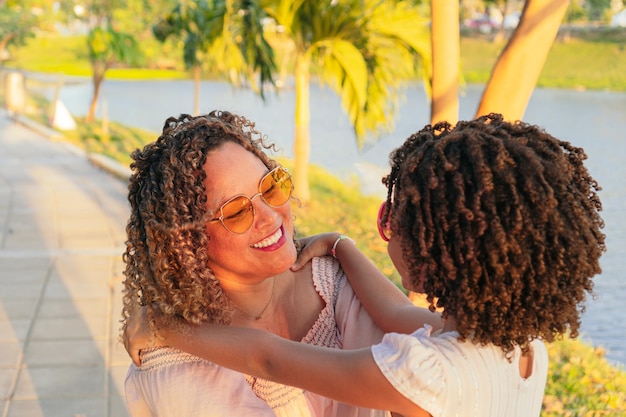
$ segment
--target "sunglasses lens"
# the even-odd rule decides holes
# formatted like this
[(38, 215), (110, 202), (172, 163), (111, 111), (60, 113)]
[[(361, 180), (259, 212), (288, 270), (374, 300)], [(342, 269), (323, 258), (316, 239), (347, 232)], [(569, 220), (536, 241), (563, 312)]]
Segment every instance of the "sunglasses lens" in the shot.
[(253, 206), (251, 200), (244, 196), (239, 196), (225, 204), (222, 208), (222, 222), (227, 229), (234, 233), (245, 233), (251, 226), (254, 219)]
[(271, 207), (278, 207), (286, 203), (291, 196), (293, 188), (293, 183), (290, 174), (283, 167), (279, 167), (269, 172), (262, 180), (260, 192), (264, 201)]
[(265, 175), (262, 179), (260, 185), (260, 193), (255, 195), (250, 198), (246, 196), (242, 195), (237, 196), (226, 202), (220, 209), (221, 216), (212, 220), (220, 220), (226, 229), (237, 234), (242, 234), (249, 230), (254, 221), (254, 212), (252, 200), (260, 195), (265, 202), (272, 207), (277, 207), (281, 206), (287, 202), (291, 196), (293, 188), (293, 183), (290, 174), (283, 167), (277, 167)]
[(378, 230), (380, 235), (383, 240), (388, 242), (391, 238), (391, 234), (390, 222), (388, 217), (384, 219), (383, 218), (385, 211), (386, 206), (386, 202), (383, 202), (380, 207), (378, 213), (377, 222)]

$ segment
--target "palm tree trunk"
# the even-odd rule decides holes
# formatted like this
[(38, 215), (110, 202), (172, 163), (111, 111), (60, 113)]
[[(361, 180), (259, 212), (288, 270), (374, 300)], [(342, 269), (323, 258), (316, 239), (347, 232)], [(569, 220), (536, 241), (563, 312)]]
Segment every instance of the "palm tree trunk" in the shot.
[(506, 120), (520, 120), (523, 116), (550, 49), (553, 43), (568, 6), (569, 0), (527, 0), (517, 27), (495, 65), (482, 97), (476, 113), (476, 117), (493, 112), (502, 113)]
[(454, 125), (458, 121), (459, 105), (458, 93), (460, 54), (459, 4), (458, 0), (432, 0), (431, 4), (432, 10), (431, 42), (432, 48), (432, 77), (431, 124), (441, 121), (447, 121)]
[(308, 166), (310, 151), (310, 133), (309, 129), (310, 119), (309, 63), (307, 59), (304, 55), (297, 55), (295, 62), (295, 128), (294, 151), (294, 181), (295, 193), (303, 205), (310, 201), (310, 193), (308, 179)]
[(193, 74), (194, 86), (194, 98), (193, 115), (196, 116), (200, 114), (199, 97), (200, 93), (200, 89), (201, 69), (200, 65), (194, 65), (192, 70)]

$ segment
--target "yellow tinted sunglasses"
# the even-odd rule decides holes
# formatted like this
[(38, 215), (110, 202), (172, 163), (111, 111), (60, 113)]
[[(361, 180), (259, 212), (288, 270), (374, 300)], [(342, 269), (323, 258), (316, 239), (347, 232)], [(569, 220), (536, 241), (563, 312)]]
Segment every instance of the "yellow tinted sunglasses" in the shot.
[(285, 168), (278, 166), (270, 171), (261, 178), (259, 185), (259, 192), (251, 197), (243, 195), (238, 195), (233, 197), (224, 203), (219, 209), (220, 216), (210, 220), (209, 222), (220, 221), (227, 231), (237, 234), (243, 234), (250, 229), (254, 221), (255, 214), (252, 200), (260, 196), (263, 201), (270, 207), (278, 207), (283, 205), (290, 199), (293, 189), (293, 182), (290, 174)]

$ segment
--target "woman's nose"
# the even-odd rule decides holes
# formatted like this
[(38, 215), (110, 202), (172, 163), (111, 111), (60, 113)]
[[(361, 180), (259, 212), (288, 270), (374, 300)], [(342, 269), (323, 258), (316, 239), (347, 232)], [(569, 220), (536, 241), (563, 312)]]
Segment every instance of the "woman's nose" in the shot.
[(255, 227), (259, 227), (261, 228), (267, 224), (271, 224), (275, 222), (276, 217), (279, 215), (276, 208), (270, 206), (261, 198), (256, 198), (252, 200), (253, 208), (254, 206), (255, 218)]

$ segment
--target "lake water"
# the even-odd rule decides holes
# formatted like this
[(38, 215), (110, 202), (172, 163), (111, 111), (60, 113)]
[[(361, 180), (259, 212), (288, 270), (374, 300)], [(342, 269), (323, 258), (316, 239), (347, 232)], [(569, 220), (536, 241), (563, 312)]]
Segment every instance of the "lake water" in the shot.
[[(602, 258), (603, 273), (595, 279), (596, 298), (588, 301), (583, 320), (583, 339), (606, 349), (606, 357), (614, 363), (626, 364), (626, 321), (620, 305), (626, 298), (626, 284), (623, 279), (626, 263), (626, 162), (626, 97), (624, 93), (536, 89), (530, 101), (523, 120), (541, 126), (555, 136), (584, 148), (589, 156), (587, 167), (603, 188), (600, 194), (602, 200), (608, 251)], [(359, 151), (349, 122), (335, 93), (316, 85), (311, 86), (311, 163), (319, 165), (345, 179), (359, 179), (364, 192), (384, 195), (384, 189), (380, 181), (382, 175), (388, 172), (388, 154), (410, 135), (428, 123), (429, 104), (421, 86), (417, 84), (408, 87), (392, 133)], [(99, 117), (103, 108), (111, 120), (129, 125), (160, 132), (164, 121), (169, 116), (192, 112), (193, 84), (189, 81), (106, 81), (103, 89)], [(214, 109), (229, 110), (246, 116), (256, 122), (258, 128), (281, 147), (283, 156), (293, 157), (294, 109), (294, 90), (286, 89), (278, 95), (269, 94), (265, 103), (248, 90), (236, 90), (226, 84), (217, 82), (202, 82), (201, 87), (201, 109), (204, 113)], [(72, 114), (85, 115), (91, 95), (91, 84), (78, 83), (62, 87), (60, 98)], [(460, 119), (471, 119), (477, 106), (483, 86), (472, 85), (466, 87), (460, 101)]]

